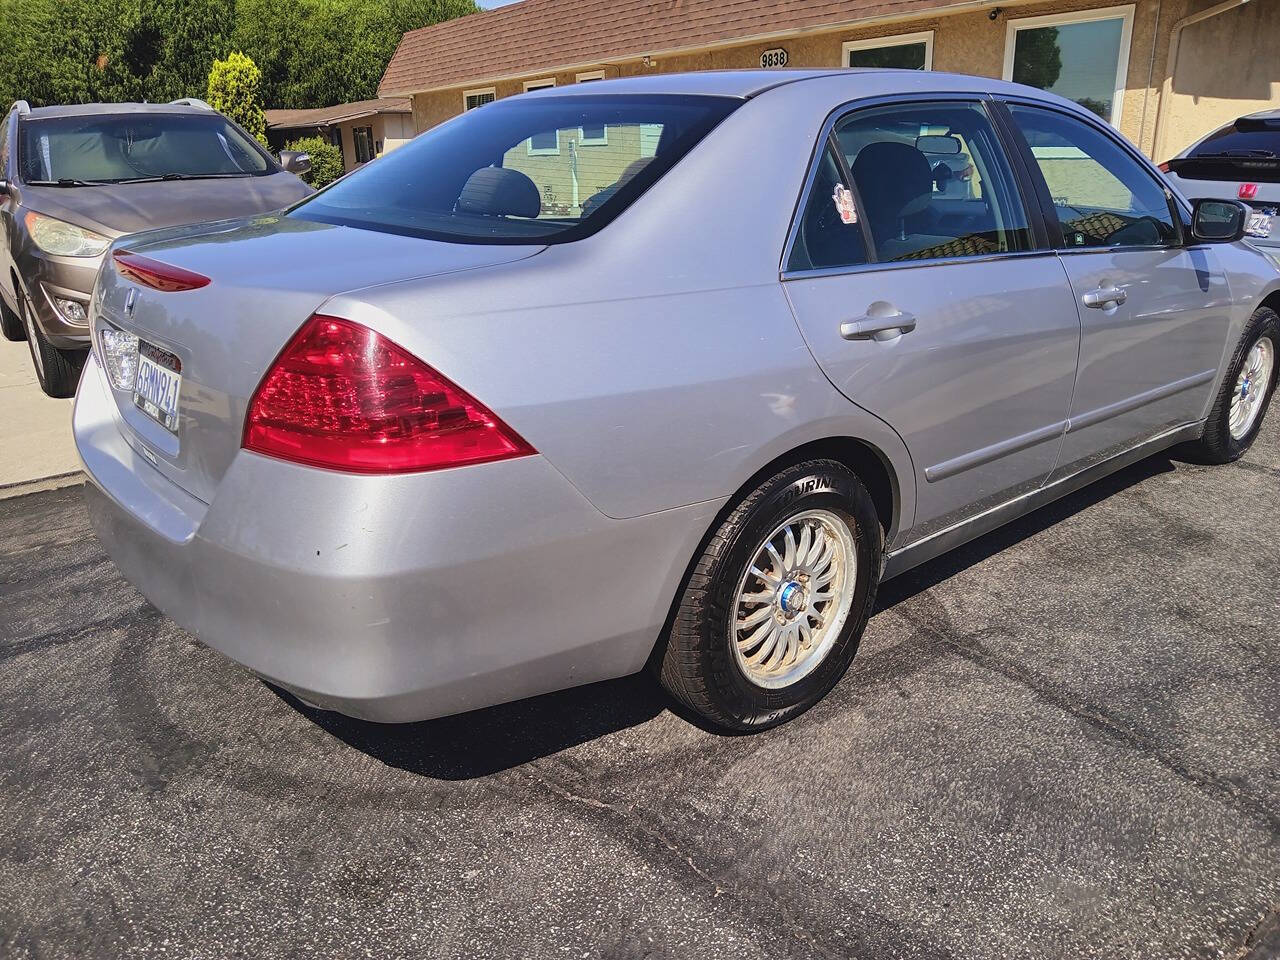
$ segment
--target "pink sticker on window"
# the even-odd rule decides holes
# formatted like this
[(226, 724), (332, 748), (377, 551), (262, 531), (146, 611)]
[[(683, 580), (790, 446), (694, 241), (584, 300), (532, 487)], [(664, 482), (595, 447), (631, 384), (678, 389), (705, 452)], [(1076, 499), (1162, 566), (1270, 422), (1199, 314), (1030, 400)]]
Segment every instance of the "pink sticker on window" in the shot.
[(841, 183), (837, 183), (833, 193), (833, 201), (842, 221), (845, 225), (857, 223), (857, 214), (852, 191)]

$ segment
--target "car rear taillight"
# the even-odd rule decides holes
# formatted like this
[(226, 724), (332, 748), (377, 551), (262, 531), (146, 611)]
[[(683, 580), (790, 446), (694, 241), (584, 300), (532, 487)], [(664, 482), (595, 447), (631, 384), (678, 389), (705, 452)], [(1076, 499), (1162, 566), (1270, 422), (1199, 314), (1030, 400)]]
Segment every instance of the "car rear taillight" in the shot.
[(355, 473), (396, 473), (433, 470), (534, 454), (533, 448), (480, 403), (422, 361), (374, 331), (348, 320), (316, 314), (300, 329), (268, 371), (251, 400), (246, 420), (243, 448), (293, 462)]
[(1171, 165), (1169, 161), (1165, 161), (1158, 164), (1158, 168), (1165, 173), (1170, 173)]
[(129, 279), (148, 287), (166, 292), (179, 292), (204, 287), (210, 283), (210, 278), (179, 267), (125, 250), (118, 250), (112, 255), (118, 272)]

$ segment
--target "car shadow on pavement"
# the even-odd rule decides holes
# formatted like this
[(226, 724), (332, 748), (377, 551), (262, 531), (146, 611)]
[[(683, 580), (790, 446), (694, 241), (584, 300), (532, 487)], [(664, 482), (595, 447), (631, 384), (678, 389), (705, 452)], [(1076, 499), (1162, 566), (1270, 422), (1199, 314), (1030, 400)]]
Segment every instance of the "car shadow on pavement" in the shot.
[[(278, 696), (336, 738), (386, 764), (416, 774), (444, 780), (466, 780), (491, 775), (653, 719), (668, 709), (710, 733), (724, 735), (674, 704), (646, 672), (629, 677), (597, 683), (449, 717), (409, 724), (387, 725), (363, 721), (308, 706), (285, 691), (267, 684)], [(1089, 507), (1147, 479), (1176, 469), (1168, 456), (1156, 456), (1133, 465), (890, 581), (879, 593), (876, 612), (882, 612)]]

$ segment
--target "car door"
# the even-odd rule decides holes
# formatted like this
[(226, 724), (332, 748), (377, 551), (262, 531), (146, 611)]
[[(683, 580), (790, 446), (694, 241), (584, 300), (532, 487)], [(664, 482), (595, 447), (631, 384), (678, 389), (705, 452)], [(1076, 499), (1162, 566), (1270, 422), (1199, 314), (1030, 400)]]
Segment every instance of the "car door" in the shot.
[(1147, 163), (1105, 126), (1044, 105), (1011, 102), (1008, 106), (1013, 125), (1024, 141), (1020, 146), (1038, 188), (1049, 225), (1074, 292), (1081, 323), (1080, 362), (1059, 473), (1071, 473), (1174, 428), (1200, 420), (1205, 414), (1220, 364), (1230, 321), (1230, 297), (1225, 277), (1210, 246), (1185, 244), (1183, 218), (1171, 193)]
[(0, 294), (7, 303), (16, 307), (16, 299), (11, 281), (12, 260), (11, 245), (14, 229), (13, 219), (16, 208), (12, 186), (16, 164), (10, 163), (10, 154), (14, 147), (12, 126), (17, 122), (12, 109), (0, 124), (0, 178), (10, 184), (6, 193), (0, 193)]
[[(811, 174), (807, 197), (793, 229), (783, 283), (806, 342), (829, 379), (853, 402), (880, 417), (901, 435), (913, 459), (918, 489), (913, 541), (1043, 483), (1056, 461), (1070, 403), (1079, 343), (1079, 321), (1070, 287), (1055, 255), (1041, 242), (987, 106), (977, 97), (971, 100), (903, 101), (856, 109), (835, 122)], [(956, 169), (941, 173), (921, 148), (936, 156), (943, 136), (953, 138), (952, 153), (969, 158), (963, 192), (956, 189)]]

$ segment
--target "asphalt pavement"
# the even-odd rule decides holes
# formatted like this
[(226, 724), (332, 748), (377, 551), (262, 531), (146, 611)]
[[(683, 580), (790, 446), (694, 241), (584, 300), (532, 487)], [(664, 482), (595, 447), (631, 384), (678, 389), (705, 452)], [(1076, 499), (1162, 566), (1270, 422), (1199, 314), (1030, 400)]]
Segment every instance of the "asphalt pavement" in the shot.
[(1275, 409), (1263, 439), (1241, 464), (1215, 469), (1156, 457), (885, 586), (854, 667), (828, 700), (792, 723), (759, 736), (718, 736), (677, 715), (647, 678), (631, 678), (411, 727), (383, 728), (305, 709), (199, 644), (156, 612), (120, 577), (91, 536), (76, 488), (0, 502), (0, 957), (930, 958), (1260, 958), (1280, 955), (1280, 422)]

